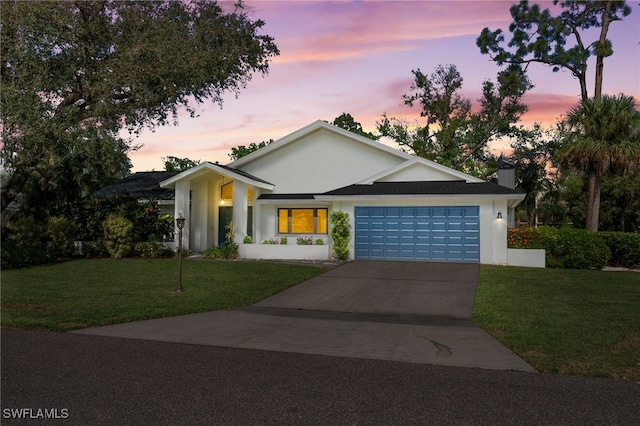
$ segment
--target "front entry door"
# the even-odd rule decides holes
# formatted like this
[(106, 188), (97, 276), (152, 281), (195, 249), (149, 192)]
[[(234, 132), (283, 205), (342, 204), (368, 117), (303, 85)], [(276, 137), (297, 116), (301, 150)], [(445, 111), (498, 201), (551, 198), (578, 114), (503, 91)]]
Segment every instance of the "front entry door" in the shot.
[(226, 241), (227, 225), (232, 221), (233, 217), (233, 206), (220, 206), (219, 208), (218, 245), (219, 246), (225, 245)]

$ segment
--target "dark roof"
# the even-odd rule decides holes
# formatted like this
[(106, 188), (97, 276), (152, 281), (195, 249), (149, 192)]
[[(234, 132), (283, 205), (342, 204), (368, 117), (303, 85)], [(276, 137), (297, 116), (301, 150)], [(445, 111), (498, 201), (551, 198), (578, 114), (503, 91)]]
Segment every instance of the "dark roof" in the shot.
[(261, 194), (257, 199), (264, 200), (310, 200), (314, 199), (314, 194), (281, 194), (275, 193), (277, 194)]
[(273, 184), (267, 181), (252, 175), (243, 171), (239, 169), (217, 163), (211, 163), (209, 164), (213, 164), (216, 166), (232, 172), (240, 175), (257, 182), (265, 183), (270, 185), (274, 185)]
[(136, 199), (175, 200), (175, 193), (174, 189), (168, 188), (160, 188), (159, 183), (176, 175), (181, 172), (153, 171), (151, 172), (137, 172), (113, 184), (99, 190), (94, 194), (99, 197), (115, 197), (128, 195)]
[(321, 195), (336, 195), (340, 196), (359, 195), (445, 195), (457, 194), (480, 195), (496, 195), (521, 194), (521, 192), (489, 182), (469, 183), (461, 180), (459, 181), (420, 181), (398, 182), (376, 182), (372, 184), (359, 185), (355, 184), (327, 192)]

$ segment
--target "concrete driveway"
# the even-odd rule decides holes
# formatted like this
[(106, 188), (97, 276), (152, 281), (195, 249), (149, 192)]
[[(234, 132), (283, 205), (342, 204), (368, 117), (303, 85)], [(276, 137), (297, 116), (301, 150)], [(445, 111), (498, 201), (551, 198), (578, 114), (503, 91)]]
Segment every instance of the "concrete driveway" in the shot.
[(72, 333), (218, 346), (433, 364), (439, 365), (534, 372), (535, 370), (471, 321), (471, 315), (479, 271), (478, 264), (412, 262), (352, 261), (246, 308), (226, 311), (218, 311), (79, 330)]

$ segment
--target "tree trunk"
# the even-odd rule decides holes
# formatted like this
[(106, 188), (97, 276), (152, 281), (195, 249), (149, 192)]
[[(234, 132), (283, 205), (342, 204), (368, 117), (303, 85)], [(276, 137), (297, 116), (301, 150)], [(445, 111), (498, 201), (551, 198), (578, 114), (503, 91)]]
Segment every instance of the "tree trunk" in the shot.
[(588, 174), (589, 187), (587, 211), (586, 226), (586, 230), (592, 232), (598, 232), (599, 217), (600, 199), (602, 177), (600, 173), (596, 172), (592, 172)]
[(607, 40), (607, 35), (609, 26), (611, 19), (609, 15), (612, 5), (612, 1), (607, 1), (602, 17), (602, 23), (597, 50), (596, 48), (597, 55), (595, 73), (595, 78), (594, 99), (601, 99), (602, 93), (604, 58), (604, 53), (602, 50)]

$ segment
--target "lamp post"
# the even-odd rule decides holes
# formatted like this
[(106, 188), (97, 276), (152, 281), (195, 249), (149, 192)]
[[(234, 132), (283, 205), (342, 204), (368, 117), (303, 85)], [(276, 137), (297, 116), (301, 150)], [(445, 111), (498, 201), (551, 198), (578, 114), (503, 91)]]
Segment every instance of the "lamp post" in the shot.
[(185, 221), (186, 220), (183, 216), (181, 211), (178, 217), (175, 221), (179, 231), (178, 236), (178, 283), (177, 292), (184, 292), (182, 285), (182, 231), (184, 227)]

